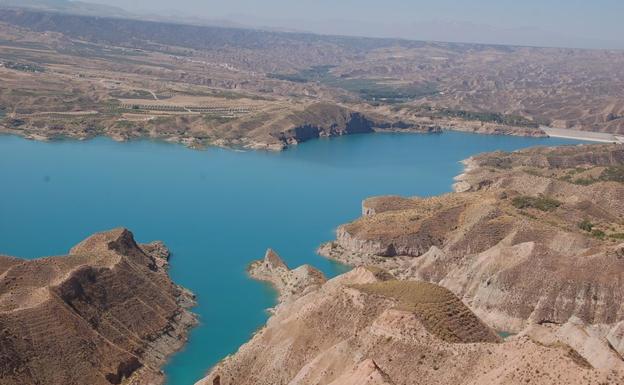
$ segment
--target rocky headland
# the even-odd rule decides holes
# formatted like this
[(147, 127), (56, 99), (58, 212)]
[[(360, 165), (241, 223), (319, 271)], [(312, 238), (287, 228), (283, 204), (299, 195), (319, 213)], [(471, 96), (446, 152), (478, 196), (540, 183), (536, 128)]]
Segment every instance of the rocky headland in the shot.
[(278, 254), (274, 250), (268, 249), (263, 260), (255, 261), (249, 265), (248, 271), (249, 275), (256, 280), (268, 282), (277, 290), (279, 297), (279, 303), (287, 302), (291, 299), (300, 296), (310, 289), (317, 288), (326, 282), (326, 279), (322, 272), (309, 265), (303, 265), (291, 271)]
[(134, 385), (161, 384), (164, 378), (160, 369), (168, 357), (185, 343), (188, 329), (197, 322), (190, 309), (194, 304), (193, 294), (171, 282), (166, 271), (168, 251), (161, 242), (138, 246), (129, 230), (118, 229), (93, 235), (73, 248), (67, 256), (28, 260), (2, 256), (0, 261), (0, 382), (4, 385), (40, 384), (53, 385), (106, 385), (115, 384)]

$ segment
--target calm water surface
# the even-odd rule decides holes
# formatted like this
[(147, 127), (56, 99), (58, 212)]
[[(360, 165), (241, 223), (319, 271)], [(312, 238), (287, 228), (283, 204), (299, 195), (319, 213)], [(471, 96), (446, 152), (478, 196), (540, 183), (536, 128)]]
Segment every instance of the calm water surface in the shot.
[(86, 142), (66, 141), (48, 143), (34, 142), (11, 136), (0, 136), (0, 253), (28, 258), (66, 253), (70, 247), (95, 232), (122, 226), (132, 229), (138, 241), (164, 240), (172, 251), (171, 272), (173, 280), (197, 293), (200, 305), (194, 310), (200, 315), (201, 325), (194, 329), (185, 350), (176, 355), (165, 369), (169, 385), (191, 385), (224, 356), (235, 351), (268, 318), (265, 309), (274, 305), (274, 293), (265, 285), (246, 279), (245, 268), (250, 261), (261, 257), (268, 246), (276, 249), (292, 267), (308, 262), (333, 276), (342, 268), (317, 256), (314, 251), (322, 242), (331, 240), (336, 226), (360, 216), (361, 199), (374, 195), (388, 194), (429, 196), (450, 191), (453, 177), (462, 171), (459, 161), (477, 153), (495, 150), (513, 150), (536, 145), (573, 144), (570, 140), (473, 135), (460, 132), (427, 135), (377, 134), (312, 141), (282, 153), (238, 152), (213, 148), (203, 151), (190, 150), (177, 145), (148, 141), (117, 143), (103, 138)]

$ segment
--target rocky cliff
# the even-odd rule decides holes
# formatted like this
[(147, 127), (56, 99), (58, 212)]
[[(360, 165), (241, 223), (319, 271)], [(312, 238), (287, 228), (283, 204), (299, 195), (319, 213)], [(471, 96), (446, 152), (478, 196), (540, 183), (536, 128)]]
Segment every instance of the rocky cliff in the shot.
[(72, 249), (69, 255), (27, 261), (9, 257), (0, 257), (0, 380), (3, 385), (22, 385), (31, 384), (62, 385), (158, 384), (164, 379), (160, 369), (168, 356), (184, 344), (187, 331), (196, 321), (189, 309), (194, 303), (193, 294), (172, 283), (164, 267), (168, 252), (161, 243), (138, 246), (129, 230), (119, 229), (91, 236)]
[[(280, 143), (284, 148), (316, 138), (341, 136), (355, 134), (372, 133), (376, 131), (397, 131), (425, 133), (440, 132), (441, 128), (408, 123), (391, 117), (374, 114), (370, 116), (335, 104), (327, 103), (315, 103), (300, 111), (294, 112), (272, 124), (269, 135)], [(267, 138), (266, 142), (272, 142)]]
[(369, 133), (373, 132), (373, 122), (359, 113), (335, 105), (323, 103), (319, 103), (309, 107), (300, 113), (291, 115), (286, 118), (292, 126), (274, 135), (282, 142), (289, 145), (300, 143), (314, 138), (336, 136), (360, 133)]

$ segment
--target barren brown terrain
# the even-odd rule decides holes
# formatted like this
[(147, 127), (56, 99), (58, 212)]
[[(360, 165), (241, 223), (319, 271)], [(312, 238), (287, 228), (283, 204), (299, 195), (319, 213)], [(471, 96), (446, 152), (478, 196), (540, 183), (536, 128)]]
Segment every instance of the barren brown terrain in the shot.
[[(267, 281), (271, 271), (282, 300), (265, 327), (257, 332), (251, 340), (216, 366), (198, 385), (330, 384), (334, 385), (453, 384), (618, 384), (624, 376), (624, 362), (598, 336), (586, 337), (584, 325), (574, 325), (565, 330), (549, 325), (536, 325), (515, 336), (502, 338), (483, 322), (450, 291), (435, 284), (413, 280), (398, 280), (382, 269), (368, 266), (357, 268), (320, 285), (315, 273), (309, 276), (308, 285), (301, 272), (310, 268), (302, 267), (285, 273), (283, 264), (273, 252), (252, 266), (252, 276), (257, 276), (259, 270)], [(282, 284), (289, 274), (301, 290), (292, 292), (289, 285)], [(590, 363), (584, 356), (592, 356), (594, 363)], [(585, 337), (576, 337), (575, 332)]]
[(624, 272), (624, 206), (621, 198), (624, 194), (624, 149), (620, 144), (556, 148), (538, 148), (509, 153), (496, 153), (477, 156), (468, 162), (469, 168), (455, 187), (464, 192), (429, 198), (378, 197), (364, 202), (364, 217), (339, 228), (337, 241), (323, 246), (322, 253), (350, 264), (374, 264), (391, 269), (398, 276), (415, 278), (437, 283), (450, 289), (491, 325), (501, 330), (519, 332), (529, 323), (565, 324), (572, 316), (591, 324), (616, 325), (624, 318), (622, 276)]
[[(290, 269), (273, 250), (249, 266), (249, 277), (271, 283), (280, 295), (267, 324), (236, 352), (215, 365), (197, 385), (259, 385), (566, 384), (624, 385), (624, 144), (602, 144), (488, 153), (468, 158), (451, 194), (432, 197), (373, 197), (363, 202), (361, 217), (336, 229), (336, 240), (320, 246), (319, 254), (354, 268), (330, 280), (311, 265)], [(550, 130), (607, 133), (603, 141), (621, 142), (624, 135), (624, 51), (524, 47), (327, 36), (131, 19), (124, 14), (95, 18), (101, 7), (78, 14), (52, 12), (47, 8), (0, 7), (0, 132), (36, 140), (110, 138), (121, 141), (144, 138), (171, 141), (193, 147), (216, 146), (278, 151), (315, 138), (389, 131), (428, 133), (456, 130), (497, 135), (547, 136)], [(164, 382), (162, 367), (170, 355), (184, 346), (189, 328), (198, 322), (189, 309), (194, 303), (193, 294), (171, 282), (167, 270), (169, 252), (162, 242), (138, 245), (129, 230), (119, 229), (91, 236), (64, 256), (27, 260), (0, 255), (0, 385), (150, 385)]]
[(196, 321), (188, 309), (194, 304), (193, 295), (170, 281), (165, 269), (168, 252), (161, 242), (137, 246), (129, 230), (119, 229), (94, 235), (73, 248), (69, 255), (26, 261), (9, 257), (0, 257), (0, 327), (2, 334), (0, 341), (0, 382), (4, 385), (20, 385), (29, 384), (64, 385), (157, 384), (163, 381), (161, 367), (169, 355), (181, 348), (185, 341), (187, 331)]
[(466, 162), (466, 172), (457, 178), (456, 192), (431, 198), (375, 197), (363, 202), (363, 217), (338, 229), (336, 241), (321, 246), (320, 253), (356, 268), (350, 272), (327, 281), (309, 265), (290, 270), (275, 252), (269, 250), (264, 259), (250, 265), (250, 276), (273, 283), (281, 298), (266, 326), (236, 352), (214, 367), (200, 385), (287, 384), (548, 384), (620, 384), (624, 378), (624, 205), (624, 145), (581, 145), (568, 147), (527, 149), (509, 153), (498, 152), (475, 156)]
[(38, 139), (69, 137), (83, 139), (104, 135), (120, 140), (144, 137), (158, 138), (198, 146), (213, 145), (277, 150), (315, 137), (388, 130), (432, 132), (448, 129), (495, 134), (546, 136), (540, 127), (545, 126), (624, 134), (624, 52), (610, 51), (496, 46), (312, 35), (190, 25), (56, 13), (35, 10), (0, 8), (0, 131)]

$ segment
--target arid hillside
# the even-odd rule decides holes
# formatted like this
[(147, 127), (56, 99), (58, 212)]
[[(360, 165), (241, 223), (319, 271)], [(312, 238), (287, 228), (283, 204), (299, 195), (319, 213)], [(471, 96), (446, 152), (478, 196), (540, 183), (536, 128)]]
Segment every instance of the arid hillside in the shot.
[(402, 384), (620, 384), (624, 376), (624, 205), (624, 145), (581, 145), (569, 147), (528, 149), (509, 153), (500, 152), (478, 155), (466, 161), (466, 172), (457, 178), (456, 192), (431, 198), (377, 197), (364, 201), (362, 218), (338, 228), (337, 240), (322, 246), (319, 253), (356, 268), (329, 281), (309, 265), (290, 270), (273, 250), (268, 251), (264, 259), (250, 265), (250, 276), (273, 283), (281, 298), (266, 326), (236, 352), (219, 363), (198, 385), (295, 384), (299, 385)]
[(182, 347), (186, 339), (187, 330), (195, 323), (195, 318), (188, 310), (194, 303), (193, 294), (171, 283), (166, 271), (168, 252), (161, 242), (137, 246), (130, 231), (119, 229), (91, 236), (72, 249), (69, 255), (26, 261), (9, 257), (0, 257), (0, 382), (4, 385), (44, 384), (49, 385), (62, 385), (159, 384), (163, 379), (160, 368), (170, 354)]
[[(307, 126), (317, 127), (320, 135), (339, 135), (351, 133), (342, 129), (345, 114), (358, 114), (374, 122), (373, 128), (424, 132), (448, 129), (495, 134), (544, 136), (541, 126), (624, 134), (624, 52), (614, 51), (518, 47), (360, 38), (200, 26), (20, 9), (0, 8), (0, 131), (38, 139), (69, 137), (81, 139), (104, 135), (123, 140), (139, 137), (152, 137), (198, 146), (211, 145), (279, 149), (317, 136)], [(308, 113), (310, 107), (323, 105), (327, 110), (325, 119)]]
[[(250, 273), (254, 276), (273, 282), (280, 291), (281, 301), (265, 327), (257, 332), (250, 341), (220, 363), (197, 385), (260, 385), (287, 384), (306, 385), (479, 384), (616, 384), (624, 375), (624, 363), (607, 345), (594, 338), (576, 338), (573, 333), (585, 333), (583, 326), (571, 325), (564, 331), (548, 326), (536, 326), (519, 335), (503, 339), (475, 315), (450, 291), (438, 285), (416, 280), (398, 280), (382, 269), (374, 267), (360, 267), (326, 282), (319, 281), (319, 276), (306, 266), (289, 271), (274, 252), (268, 252), (266, 258), (252, 265)], [(595, 359), (590, 363), (579, 351), (586, 355), (597, 354), (602, 361)], [(582, 343), (594, 344), (591, 351)]]
[(435, 282), (450, 289), (491, 325), (501, 330), (519, 332), (529, 323), (565, 324), (572, 316), (591, 324), (614, 325), (624, 320), (624, 285), (624, 202), (621, 198), (624, 194), (624, 148), (618, 145), (531, 149), (510, 153), (496, 153), (477, 156), (467, 162), (468, 172), (459, 178), (456, 188), (464, 192), (429, 198), (378, 197), (364, 202), (364, 216), (352, 223), (339, 227), (336, 241), (322, 247), (323, 254), (354, 265), (373, 264), (389, 268), (398, 276)]

